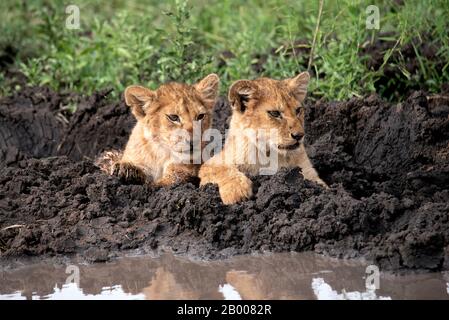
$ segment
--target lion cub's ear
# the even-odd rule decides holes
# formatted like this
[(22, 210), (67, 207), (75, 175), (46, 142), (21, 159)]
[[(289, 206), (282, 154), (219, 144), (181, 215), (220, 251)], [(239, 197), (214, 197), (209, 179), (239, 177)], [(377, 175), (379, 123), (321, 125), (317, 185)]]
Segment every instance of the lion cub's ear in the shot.
[(217, 74), (210, 74), (204, 78), (194, 85), (194, 87), (200, 94), (207, 108), (213, 108), (216, 99), (218, 95), (218, 92), (220, 80)]
[(283, 80), (283, 82), (287, 84), (287, 86), (291, 91), (291, 92), (296, 99), (301, 102), (305, 99), (307, 92), (307, 88), (309, 83), (310, 77), (309, 73), (307, 72), (303, 72), (296, 76), (296, 77)]
[(235, 110), (243, 113), (247, 109), (249, 100), (255, 97), (257, 89), (255, 85), (249, 80), (238, 80), (231, 85), (229, 92), (228, 98), (232, 108)]
[(137, 119), (140, 119), (144, 117), (150, 103), (154, 97), (155, 93), (149, 89), (141, 86), (134, 85), (126, 88), (124, 94), (126, 104), (131, 107), (132, 112)]

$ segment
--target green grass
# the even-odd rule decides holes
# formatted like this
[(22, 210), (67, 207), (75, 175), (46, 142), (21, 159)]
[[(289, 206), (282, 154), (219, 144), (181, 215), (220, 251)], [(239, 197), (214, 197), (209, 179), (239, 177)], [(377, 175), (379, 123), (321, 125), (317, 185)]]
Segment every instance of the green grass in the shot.
[[(113, 96), (118, 97), (129, 84), (141, 84), (154, 88), (166, 81), (181, 81), (193, 83), (208, 73), (215, 72), (222, 78), (222, 93), (237, 79), (265, 76), (277, 78), (288, 77), (306, 69), (309, 58), (308, 54), (291, 55), (291, 49), (297, 40), (302, 40), (306, 49), (310, 49), (317, 20), (319, 2), (303, 0), (264, 0), (241, 1), (232, 0), (153, 1), (122, 0), (104, 1), (75, 0), (71, 1), (21, 0), (3, 0), (0, 5), (0, 50), (11, 44), (19, 51), (13, 66), (24, 73), (31, 85), (48, 85), (57, 90), (68, 90), (87, 94), (105, 88), (113, 88)], [(313, 97), (342, 100), (376, 91), (390, 99), (398, 99), (389, 90), (396, 87), (405, 88), (423, 85), (432, 92), (437, 92), (442, 84), (449, 81), (448, 59), (449, 55), (449, 40), (448, 31), (449, 2), (442, 0), (408, 0), (401, 6), (392, 1), (377, 1), (325, 0), (311, 68), (315, 76), (310, 87)], [(367, 69), (366, 58), (360, 54), (361, 48), (376, 40), (383, 32), (393, 32), (390, 41), (396, 45), (383, 53), (383, 67), (376, 71)], [(78, 31), (65, 28), (65, 8), (67, 4), (78, 4), (81, 14), (81, 27)], [(380, 8), (380, 30), (366, 30), (365, 25), (365, 8), (373, 2)], [(413, 53), (420, 67), (411, 74), (407, 69), (407, 57), (401, 58), (401, 48), (413, 42)], [(436, 59), (428, 60), (423, 53), (421, 43), (436, 42), (438, 50)], [(12, 91), (6, 86), (5, 67), (0, 75), (1, 94)], [(385, 82), (384, 68), (395, 68), (397, 75)], [(260, 71), (255, 68), (261, 55), (266, 55)], [(224, 52), (232, 52), (233, 56), (221, 61)]]

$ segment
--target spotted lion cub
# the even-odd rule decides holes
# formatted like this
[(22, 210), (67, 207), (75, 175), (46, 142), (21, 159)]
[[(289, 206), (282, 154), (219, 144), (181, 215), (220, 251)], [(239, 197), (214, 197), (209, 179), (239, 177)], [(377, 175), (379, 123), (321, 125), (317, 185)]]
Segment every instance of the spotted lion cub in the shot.
[[(219, 77), (215, 74), (210, 74), (194, 85), (175, 83), (164, 84), (154, 91), (141, 86), (132, 85), (126, 88), (124, 95), (126, 103), (130, 108), (137, 121), (123, 152), (111, 151), (102, 156), (97, 163), (103, 170), (111, 174), (116, 174), (126, 180), (149, 181), (157, 185), (162, 186), (186, 181), (197, 175), (200, 164), (192, 163), (191, 155), (193, 151), (193, 133), (195, 124), (203, 131), (209, 129), (211, 125), (213, 107), (218, 93)], [(190, 153), (189, 161), (179, 161), (173, 156), (174, 152), (183, 152)], [(178, 134), (183, 131), (185, 135)]]
[[(295, 77), (279, 81), (267, 78), (261, 78), (254, 80), (239, 80), (230, 87), (228, 98), (233, 111), (228, 134), (225, 144), (221, 152), (206, 161), (202, 166), (199, 173), (201, 184), (214, 183), (218, 185), (222, 201), (226, 204), (236, 203), (252, 195), (252, 182), (245, 174), (257, 175), (262, 166), (258, 159), (251, 163), (247, 162), (249, 150), (254, 146), (254, 140), (244, 138), (243, 132), (248, 129), (270, 131), (276, 132), (275, 136), (267, 136), (266, 140), (270, 151), (277, 157), (277, 168), (284, 167), (300, 167), (305, 178), (326, 186), (326, 184), (321, 180), (308, 157), (303, 144), (304, 130), (304, 110), (302, 103), (305, 98), (310, 77), (306, 71)], [(268, 153), (257, 146), (259, 152)]]

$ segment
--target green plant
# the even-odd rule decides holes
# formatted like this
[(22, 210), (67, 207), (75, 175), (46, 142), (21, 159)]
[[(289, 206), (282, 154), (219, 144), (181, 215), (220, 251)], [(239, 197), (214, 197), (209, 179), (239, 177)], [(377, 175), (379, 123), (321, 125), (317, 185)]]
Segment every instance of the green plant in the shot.
[[(381, 13), (380, 30), (366, 30), (365, 25), (365, 8), (371, 3), (367, 0), (325, 0), (319, 27), (315, 32), (319, 9), (319, 1), (293, 0), (210, 0), (173, 0), (167, 3), (154, 0), (111, 0), (106, 3), (102, 0), (77, 0), (81, 15), (81, 30), (65, 29), (65, 2), (61, 0), (47, 1), (4, 0), (0, 4), (0, 66), (3, 47), (12, 46), (18, 51), (13, 63), (0, 70), (0, 81), (3, 94), (15, 89), (7, 68), (18, 68), (27, 78), (29, 84), (50, 86), (56, 90), (69, 90), (86, 94), (108, 87), (113, 89), (112, 96), (117, 98), (128, 84), (141, 84), (154, 88), (166, 81), (194, 82), (208, 73), (214, 72), (220, 75), (222, 95), (226, 92), (231, 83), (238, 79), (264, 76), (276, 78), (290, 77), (307, 68), (314, 36), (316, 40), (310, 68), (313, 76), (310, 88), (311, 98), (342, 99), (364, 95), (376, 91), (387, 99), (401, 100), (409, 89), (424, 88), (430, 92), (438, 92), (443, 84), (449, 82), (449, 42), (448, 27), (449, 3), (445, 0), (411, 0), (398, 3), (386, 0), (376, 1)], [(380, 49), (380, 64), (374, 69), (367, 66), (373, 55), (363, 49), (378, 42), (389, 45)], [(429, 46), (434, 54), (429, 55)], [(298, 42), (304, 47), (298, 49)]]
[(186, 0), (175, 0), (175, 7), (173, 11), (166, 11), (165, 14), (171, 21), (174, 26), (174, 32), (168, 32), (162, 28), (158, 30), (162, 38), (165, 42), (166, 46), (162, 48), (162, 52), (157, 61), (158, 68), (157, 75), (159, 82), (165, 82), (170, 80), (183, 81), (190, 81), (194, 79), (198, 79), (203, 76), (211, 61), (207, 54), (202, 54), (203, 49), (200, 44), (194, 42), (195, 32), (195, 28), (191, 26), (189, 22), (190, 14), (190, 9)]

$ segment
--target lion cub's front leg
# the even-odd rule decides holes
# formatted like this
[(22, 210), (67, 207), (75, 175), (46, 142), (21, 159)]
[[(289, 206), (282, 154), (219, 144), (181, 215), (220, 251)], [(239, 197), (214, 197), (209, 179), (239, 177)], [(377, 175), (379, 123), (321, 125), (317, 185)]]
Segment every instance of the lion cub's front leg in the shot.
[(190, 182), (193, 178), (197, 176), (198, 172), (198, 165), (188, 164), (178, 164), (170, 163), (164, 170), (162, 178), (156, 181), (156, 185), (161, 186), (166, 186), (183, 182)]
[(223, 203), (228, 205), (236, 203), (242, 200), (250, 198), (252, 195), (252, 181), (235, 166), (225, 165), (212, 165), (204, 164), (199, 171), (199, 176), (201, 180), (201, 186), (205, 185), (209, 183), (217, 184), (219, 188), (219, 192)]
[(321, 185), (326, 188), (328, 188), (328, 186), (319, 176), (316, 170), (310, 160), (306, 152), (304, 145), (302, 144), (300, 148), (300, 154), (298, 158), (298, 162), (296, 164), (301, 168), (304, 178), (308, 180), (313, 181)]

